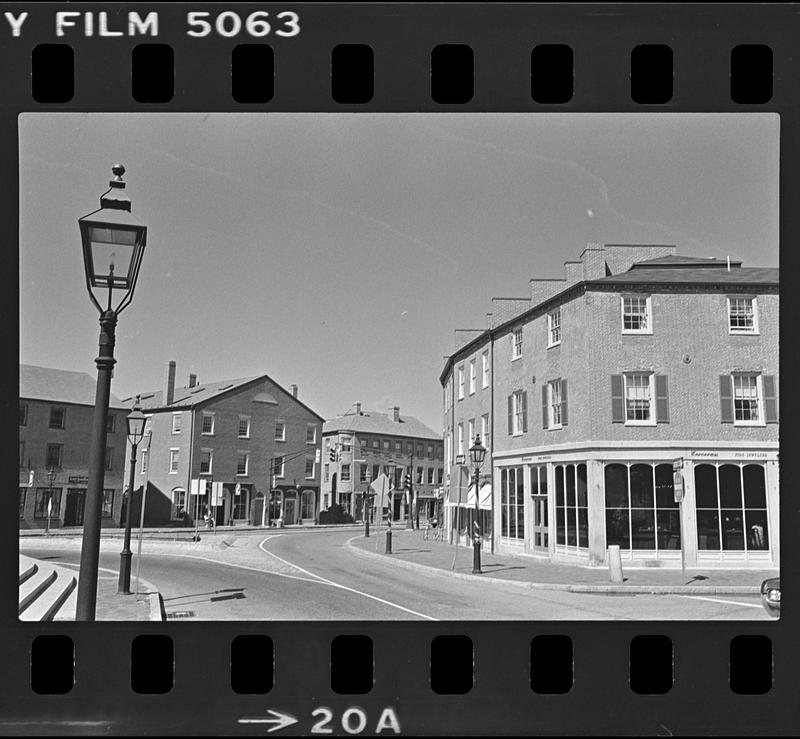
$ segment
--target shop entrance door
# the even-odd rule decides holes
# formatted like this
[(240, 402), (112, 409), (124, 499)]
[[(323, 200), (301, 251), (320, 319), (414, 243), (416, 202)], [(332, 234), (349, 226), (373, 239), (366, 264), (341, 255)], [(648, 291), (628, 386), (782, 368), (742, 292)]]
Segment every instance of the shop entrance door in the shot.
[(289, 525), (294, 524), (296, 519), (296, 499), (287, 497), (284, 501), (284, 524)]
[(535, 495), (531, 497), (533, 509), (533, 524), (532, 526), (533, 538), (532, 544), (535, 551), (547, 551), (549, 543), (548, 534), (548, 497), (545, 495)]
[(85, 490), (81, 489), (68, 489), (66, 497), (65, 508), (64, 526), (79, 526), (83, 524), (84, 510)]

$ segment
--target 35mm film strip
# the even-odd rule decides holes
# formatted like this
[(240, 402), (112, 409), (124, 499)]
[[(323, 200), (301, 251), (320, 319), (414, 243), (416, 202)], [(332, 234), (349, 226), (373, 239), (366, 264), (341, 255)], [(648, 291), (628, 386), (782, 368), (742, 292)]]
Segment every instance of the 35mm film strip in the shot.
[(795, 398), (790, 371), (795, 352), (794, 295), (800, 72), (797, 9), (793, 4), (651, 4), (3, 3), (1, 54), (4, 290), (0, 295), (6, 344), (20, 350), (6, 365), (7, 437), (4, 469), (10, 471), (14, 434), (19, 442), (18, 517), (10, 479), (3, 509), (2, 734), (274, 734), (278, 735), (795, 734), (800, 724), (794, 686), (800, 660), (793, 600), (797, 585), (791, 455)]

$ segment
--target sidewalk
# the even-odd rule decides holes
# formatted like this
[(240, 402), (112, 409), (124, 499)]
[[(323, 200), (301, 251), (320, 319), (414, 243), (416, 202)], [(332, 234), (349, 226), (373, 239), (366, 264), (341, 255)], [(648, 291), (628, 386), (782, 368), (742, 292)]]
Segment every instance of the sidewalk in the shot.
[[(160, 609), (158, 605), (158, 593), (150, 590), (142, 583), (139, 595), (132, 594), (126, 595), (117, 593), (118, 581), (118, 576), (102, 571), (98, 575), (98, 589), (96, 605), (96, 621), (139, 621), (162, 620)], [(135, 588), (135, 581), (132, 577), (131, 590)]]
[(473, 548), (422, 537), (424, 532), (393, 528), (392, 555), (385, 554), (385, 528), (381, 527), (377, 535), (374, 531), (368, 540), (362, 535), (349, 540), (348, 547), (358, 556), (391, 558), (398, 565), (462, 579), (478, 579), (514, 584), (522, 587), (590, 593), (621, 594), (631, 593), (730, 594), (758, 594), (762, 580), (779, 575), (778, 570), (734, 569), (686, 569), (686, 579), (682, 581), (680, 568), (626, 567), (623, 562), (624, 583), (611, 583), (607, 567), (592, 567), (557, 563), (528, 556), (490, 553), (485, 545), (481, 552), (481, 574), (472, 575)]

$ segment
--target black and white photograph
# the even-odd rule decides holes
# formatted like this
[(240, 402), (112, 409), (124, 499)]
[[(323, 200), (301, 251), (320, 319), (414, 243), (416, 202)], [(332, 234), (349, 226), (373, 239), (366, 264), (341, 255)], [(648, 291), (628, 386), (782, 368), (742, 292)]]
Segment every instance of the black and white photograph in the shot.
[(780, 617), (779, 374), (779, 194), (780, 116), (773, 113), (28, 113), (19, 116), (19, 619), (23, 621), (768, 621)]

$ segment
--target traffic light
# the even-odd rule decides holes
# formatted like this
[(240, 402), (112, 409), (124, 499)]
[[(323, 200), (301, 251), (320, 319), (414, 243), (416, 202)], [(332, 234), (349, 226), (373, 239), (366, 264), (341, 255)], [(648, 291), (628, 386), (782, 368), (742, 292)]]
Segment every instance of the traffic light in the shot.
[(334, 447), (331, 447), (329, 453), (329, 460), (332, 462), (336, 462), (336, 451)]
[(405, 476), (405, 487), (408, 491), (412, 490), (412, 476), (411, 472), (407, 472)]

